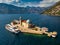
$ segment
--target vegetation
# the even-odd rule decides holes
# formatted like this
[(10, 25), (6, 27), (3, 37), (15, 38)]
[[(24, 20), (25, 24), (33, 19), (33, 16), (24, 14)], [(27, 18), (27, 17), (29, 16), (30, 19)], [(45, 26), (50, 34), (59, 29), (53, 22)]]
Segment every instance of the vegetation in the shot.
[(37, 34), (25, 33), (22, 34), (29, 36), (39, 37), (43, 38), (41, 37), (47, 37), (47, 35), (43, 35)]

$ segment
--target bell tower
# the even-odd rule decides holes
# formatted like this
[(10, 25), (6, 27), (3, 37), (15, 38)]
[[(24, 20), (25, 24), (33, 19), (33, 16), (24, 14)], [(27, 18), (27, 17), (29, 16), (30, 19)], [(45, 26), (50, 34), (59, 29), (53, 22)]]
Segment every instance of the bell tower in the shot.
[(29, 27), (29, 24), (30, 20), (29, 19), (26, 21), (27, 25), (25, 26)]
[(20, 16), (19, 21), (21, 26), (22, 25), (21, 18)]

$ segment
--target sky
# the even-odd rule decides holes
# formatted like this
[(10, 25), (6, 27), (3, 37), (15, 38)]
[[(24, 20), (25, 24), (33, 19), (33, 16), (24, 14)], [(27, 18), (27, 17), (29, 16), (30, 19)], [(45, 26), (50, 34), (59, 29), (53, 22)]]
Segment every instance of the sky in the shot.
[(28, 6), (33, 7), (31, 6), (36, 7), (47, 7), (51, 6), (60, 0), (0, 0), (0, 3), (4, 3), (11, 4), (17, 6), (21, 7), (19, 6), (24, 7)]

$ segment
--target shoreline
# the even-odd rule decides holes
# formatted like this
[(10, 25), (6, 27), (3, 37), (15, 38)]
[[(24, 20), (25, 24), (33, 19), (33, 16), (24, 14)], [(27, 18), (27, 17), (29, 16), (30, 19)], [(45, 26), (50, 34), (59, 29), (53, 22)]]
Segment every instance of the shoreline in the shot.
[(40, 14), (42, 15), (51, 16), (60, 17), (60, 15), (52, 15), (44, 14)]

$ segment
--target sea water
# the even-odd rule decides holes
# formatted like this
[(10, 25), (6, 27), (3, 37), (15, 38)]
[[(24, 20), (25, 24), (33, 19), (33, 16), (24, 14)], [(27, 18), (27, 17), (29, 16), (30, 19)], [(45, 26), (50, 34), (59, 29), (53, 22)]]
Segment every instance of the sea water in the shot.
[[(37, 14), (0, 14), (0, 45), (60, 45), (60, 17), (58, 16), (51, 16), (43, 15), (39, 14), (41, 15)], [(10, 23), (12, 21), (16, 19), (17, 20), (19, 20), (20, 15), (21, 16), (23, 20), (24, 18), (25, 20), (29, 19), (31, 22), (31, 23), (36, 25), (40, 27), (46, 27), (50, 30), (48, 31), (57, 31), (58, 32), (58, 36), (55, 38), (50, 38), (46, 36), (42, 35), (38, 35), (25, 33), (20, 33), (17, 35), (12, 33), (5, 29), (5, 25)]]

